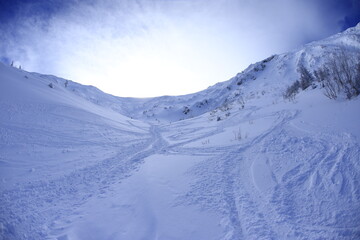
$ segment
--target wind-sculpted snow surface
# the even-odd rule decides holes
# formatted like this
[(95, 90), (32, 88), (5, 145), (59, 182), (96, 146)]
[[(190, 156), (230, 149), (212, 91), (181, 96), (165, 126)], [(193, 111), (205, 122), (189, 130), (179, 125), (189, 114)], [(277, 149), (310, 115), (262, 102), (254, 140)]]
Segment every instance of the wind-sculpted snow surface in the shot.
[(298, 126), (294, 123), (297, 117), (289, 113), (281, 116), (282, 120), (269, 129), (250, 141), (223, 153), (206, 161), (198, 164), (190, 170), (188, 174), (199, 176), (196, 182), (192, 184), (191, 190), (178, 201), (201, 206), (206, 209), (216, 210), (227, 216), (226, 220), (229, 230), (228, 239), (356, 239), (360, 237), (360, 165), (360, 152), (359, 141), (348, 133), (327, 132), (319, 125), (317, 130), (305, 124)]
[(108, 95), (93, 87), (85, 86), (56, 77), (30, 73), (0, 64), (0, 239), (48, 239), (65, 240), (88, 239), (156, 239), (160, 240), (177, 239), (235, 240), (242, 239), (360, 239), (360, 101), (357, 97), (350, 101), (326, 99), (320, 87), (301, 92), (290, 102), (282, 98), (284, 87), (299, 77), (296, 69), (299, 63), (313, 69), (324, 62), (325, 55), (341, 49), (354, 55), (359, 54), (358, 34), (360, 26), (318, 43), (310, 44), (298, 51), (271, 57), (253, 65), (229, 81), (221, 83), (199, 93), (184, 96), (143, 99), (126, 99)]

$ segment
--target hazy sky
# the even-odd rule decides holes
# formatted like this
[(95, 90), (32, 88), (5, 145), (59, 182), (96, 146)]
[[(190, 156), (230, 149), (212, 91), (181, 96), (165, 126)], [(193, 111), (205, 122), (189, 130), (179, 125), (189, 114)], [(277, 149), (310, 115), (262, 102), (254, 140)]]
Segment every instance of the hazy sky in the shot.
[(8, 63), (12, 60), (19, 64), (26, 70), (55, 75), (88, 85), (93, 85), (104, 91), (118, 96), (147, 97), (152, 96), (185, 94), (201, 90), (220, 81), (225, 81), (244, 69), (250, 64), (263, 59), (273, 54), (285, 52), (310, 41), (321, 39), (356, 24), (360, 19), (359, 0), (128, 0), (0, 0), (0, 56), (2, 61)]

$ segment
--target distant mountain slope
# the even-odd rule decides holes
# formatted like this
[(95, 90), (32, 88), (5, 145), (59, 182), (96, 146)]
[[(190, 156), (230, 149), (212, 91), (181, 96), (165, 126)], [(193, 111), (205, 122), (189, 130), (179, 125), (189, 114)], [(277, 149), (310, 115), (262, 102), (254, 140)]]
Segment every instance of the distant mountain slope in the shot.
[[(58, 78), (42, 78), (37, 74), (33, 74), (0, 64), (1, 77), (0, 82), (0, 147), (2, 156), (6, 156), (6, 159), (1, 158), (1, 176), (6, 178), (9, 185), (28, 171), (37, 171), (32, 173), (32, 177), (39, 175), (39, 179), (45, 177), (38, 168), (49, 170), (49, 169), (63, 167), (71, 170), (75, 167), (83, 167), (90, 164), (101, 155), (110, 157), (123, 147), (133, 144), (141, 144), (141, 138), (145, 138), (149, 125), (126, 117), (108, 108), (104, 108), (81, 97), (62, 85), (65, 81)], [(27, 169), (16, 169), (18, 157), (30, 155), (21, 161), (26, 161)], [(47, 154), (46, 166), (39, 160)], [(50, 147), (52, 156), (48, 156), (49, 152), (44, 153), (43, 149)], [(68, 155), (63, 162), (58, 156)], [(83, 151), (91, 146), (91, 152)], [(127, 135), (127, 139), (122, 139), (123, 134)], [(6, 177), (11, 173), (11, 178)], [(108, 96), (101, 92), (103, 96)], [(15, 174), (17, 170), (21, 171)]]
[[(39, 234), (42, 230), (36, 229), (50, 219), (56, 219), (59, 212), (72, 211), (72, 205), (68, 205), (64, 208), (59, 205), (58, 213), (52, 211), (46, 218), (39, 217), (39, 211), (45, 211), (54, 207), (53, 202), (61, 198), (63, 203), (70, 202), (78, 197), (79, 188), (86, 190), (89, 194), (80, 196), (84, 200), (90, 197), (89, 193), (96, 194), (108, 187), (107, 183), (124, 178), (131, 171), (135, 169), (140, 162), (132, 161), (131, 156), (136, 156), (139, 150), (147, 147), (150, 143), (149, 124), (128, 118), (112, 110), (93, 103), (82, 96), (75, 94), (64, 85), (66, 81), (55, 77), (44, 77), (0, 64), (0, 210), (0, 239), (44, 239), (46, 236)], [(75, 87), (87, 88), (74, 83)], [(107, 95), (99, 91), (102, 96)]]
[(357, 26), (323, 40), (308, 44), (303, 47), (291, 52), (272, 56), (262, 61), (251, 65), (245, 70), (229, 80), (212, 86), (207, 89), (200, 92), (181, 96), (164, 96), (152, 98), (140, 99), (116, 97), (105, 93), (94, 87), (81, 85), (74, 82), (51, 76), (32, 73), (32, 75), (42, 78), (48, 82), (53, 82), (56, 87), (64, 88), (65, 82), (68, 82), (67, 89), (77, 95), (95, 104), (113, 110), (129, 117), (137, 119), (154, 121), (158, 120), (165, 121), (176, 121), (198, 116), (210, 111), (221, 108), (226, 108), (232, 103), (237, 101), (243, 104), (254, 98), (269, 94), (277, 99), (281, 98), (287, 86), (292, 83), (300, 77), (298, 70), (300, 65), (305, 66), (311, 73), (323, 65), (334, 55), (340, 52), (345, 52), (346, 55), (355, 57), (360, 55), (360, 25)]

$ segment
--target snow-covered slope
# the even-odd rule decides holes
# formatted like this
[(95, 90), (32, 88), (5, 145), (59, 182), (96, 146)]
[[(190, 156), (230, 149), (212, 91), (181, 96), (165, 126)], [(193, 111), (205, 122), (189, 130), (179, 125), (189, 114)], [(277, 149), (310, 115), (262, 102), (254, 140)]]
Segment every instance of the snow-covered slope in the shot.
[[(285, 88), (299, 78), (298, 68), (301, 64), (313, 71), (316, 70), (325, 63), (335, 54), (343, 51), (349, 56), (358, 56), (360, 51), (359, 37), (360, 25), (343, 32), (323, 40), (311, 43), (294, 51), (278, 55), (274, 55), (260, 62), (251, 65), (245, 70), (229, 80), (212, 86), (207, 89), (197, 93), (181, 96), (165, 96), (145, 99), (123, 98), (106, 94), (91, 86), (85, 86), (69, 81), (68, 88), (78, 95), (96, 104), (113, 110), (129, 117), (149, 121), (164, 121), (171, 122), (198, 116), (215, 109), (226, 109), (230, 103), (237, 102), (245, 106), (247, 100), (270, 94), (272, 99), (278, 100), (282, 98)], [(63, 85), (66, 80), (51, 76), (41, 75), (37, 75), (61, 85)]]
[(326, 64), (327, 60), (340, 51), (348, 56), (360, 56), (360, 24), (358, 26), (324, 40), (312, 43), (292, 52), (274, 56), (252, 65), (228, 81), (219, 83), (201, 92), (182, 96), (168, 96), (145, 99), (124, 98), (108, 95), (95, 88), (52, 76), (30, 73), (0, 64), (0, 239), (265, 239), (360, 239), (360, 98), (331, 100), (326, 98), (320, 85), (302, 91), (291, 101), (282, 99), (285, 89), (299, 78), (298, 67), (302, 65), (313, 71)]

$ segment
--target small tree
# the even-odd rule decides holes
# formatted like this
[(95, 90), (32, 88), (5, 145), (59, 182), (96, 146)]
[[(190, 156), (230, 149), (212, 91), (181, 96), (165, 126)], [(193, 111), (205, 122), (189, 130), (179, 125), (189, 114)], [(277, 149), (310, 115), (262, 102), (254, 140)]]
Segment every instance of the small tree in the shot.
[(296, 95), (298, 92), (300, 88), (300, 83), (297, 79), (293, 84), (286, 88), (285, 93), (284, 92), (283, 96), (285, 99), (294, 100)]
[(324, 66), (324, 67), (314, 71), (314, 75), (316, 80), (321, 84), (321, 87), (325, 87), (323, 86), (323, 82), (329, 77), (329, 70), (328, 68)]
[(189, 107), (185, 106), (183, 110), (183, 113), (186, 114), (187, 114), (191, 111)]
[[(325, 89), (325, 95), (331, 99), (336, 99), (341, 92), (345, 93), (347, 99), (350, 99), (359, 95), (360, 93), (360, 58), (356, 59), (350, 57), (342, 50), (340, 54), (336, 54), (330, 58), (326, 65), (314, 72), (315, 76)], [(357, 62), (353, 65), (352, 62)]]
[[(359, 56), (358, 62), (355, 68), (356, 72), (354, 86), (359, 92), (360, 88), (360, 58)], [(359, 96), (359, 93), (358, 94)]]
[(302, 90), (304, 90), (308, 88), (314, 81), (314, 79), (311, 73), (302, 65), (300, 65), (298, 69), (298, 71), (300, 74), (300, 86)]
[(313, 72), (316, 80), (319, 82), (321, 87), (325, 89), (324, 95), (331, 99), (335, 99), (338, 97), (338, 93), (340, 90), (340, 88), (336, 82), (332, 80), (330, 70), (325, 66)]
[(242, 140), (242, 136), (241, 129), (240, 126), (237, 131), (233, 131), (234, 136), (234, 140), (241, 141)]
[(325, 90), (324, 95), (331, 99), (337, 99), (339, 92), (339, 88), (334, 81), (329, 78), (324, 81), (324, 88)]

